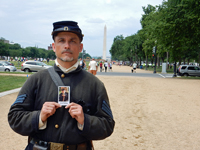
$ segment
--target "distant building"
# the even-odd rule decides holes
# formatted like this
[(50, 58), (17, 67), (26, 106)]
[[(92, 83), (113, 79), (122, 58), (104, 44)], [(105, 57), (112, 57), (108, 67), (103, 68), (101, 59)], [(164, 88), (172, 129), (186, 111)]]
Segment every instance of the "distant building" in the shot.
[(98, 59), (101, 61), (106, 61), (110, 62), (111, 60), (111, 56), (107, 56), (106, 59), (103, 59), (102, 56), (94, 56), (91, 58)]
[(49, 47), (48, 45), (48, 50), (53, 50), (52, 45), (51, 43)]
[(16, 44), (12, 41), (11, 42), (8, 40), (4, 40), (4, 43), (12, 44)]
[(8, 43), (9, 45), (9, 40), (4, 40), (4, 43)]
[(109, 63), (111, 60), (111, 56), (107, 56), (106, 59)]
[(9, 44), (15, 44), (12, 40)]
[(92, 58), (96, 59), (101, 58), (103, 57), (101, 56), (92, 56)]

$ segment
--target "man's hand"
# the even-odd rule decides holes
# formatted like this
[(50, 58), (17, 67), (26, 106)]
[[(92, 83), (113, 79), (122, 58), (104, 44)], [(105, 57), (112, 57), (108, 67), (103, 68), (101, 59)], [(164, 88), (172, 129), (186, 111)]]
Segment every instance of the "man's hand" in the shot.
[(74, 118), (78, 121), (77, 122), (83, 125), (84, 123), (84, 115), (83, 110), (81, 105), (77, 104), (72, 102), (72, 103), (69, 104), (65, 107), (66, 109), (69, 108), (69, 112), (72, 118)]
[(47, 118), (51, 116), (55, 113), (56, 109), (61, 107), (61, 105), (55, 102), (45, 102), (43, 105), (41, 112), (40, 116), (41, 114), (41, 119), (44, 123), (47, 119)]

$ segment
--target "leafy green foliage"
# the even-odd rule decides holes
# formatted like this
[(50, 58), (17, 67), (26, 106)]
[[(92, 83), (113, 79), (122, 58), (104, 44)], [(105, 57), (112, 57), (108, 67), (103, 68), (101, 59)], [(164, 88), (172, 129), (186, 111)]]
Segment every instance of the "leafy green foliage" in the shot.
[(78, 58), (83, 58), (84, 59), (90, 57), (88, 58), (93, 58), (87, 53), (85, 53), (83, 57), (82, 57), (83, 53), (79, 53), (79, 57)]
[(119, 59), (119, 58), (123, 60), (124, 58), (123, 59), (124, 55), (123, 57), (123, 50), (122, 49), (124, 42), (123, 43), (124, 39), (123, 35), (119, 35), (121, 36), (116, 36), (113, 41), (113, 43), (111, 47), (110, 52), (112, 56), (112, 59)]
[[(149, 5), (146, 7), (142, 7), (144, 12), (142, 16), (141, 21), (142, 29), (138, 31), (138, 33), (132, 36), (124, 38), (120, 38), (120, 36), (116, 36), (113, 42), (110, 52), (113, 58), (119, 59), (123, 56), (127, 61), (133, 59), (131, 54), (134, 50), (134, 54), (137, 54), (140, 58), (144, 58), (144, 53), (146, 57), (150, 57), (152, 54), (152, 49), (155, 45), (157, 48), (157, 55), (165, 61), (166, 53), (169, 53), (170, 61), (179, 61), (179, 62), (187, 60), (188, 62), (191, 60), (197, 60), (200, 64), (200, 25), (200, 2), (195, 0), (169, 0), (167, 1), (163, 1), (162, 5), (156, 6)], [(135, 50), (134, 47), (139, 47)]]
[(54, 59), (56, 58), (55, 53), (51, 50), (47, 51), (46, 49), (34, 47), (30, 47), (22, 48), (20, 44), (17, 43), (13, 44), (4, 43), (5, 38), (1, 38), (0, 41), (0, 56), (8, 56), (15, 57), (15, 56), (19, 57), (23, 57), (40, 58), (47, 58)]

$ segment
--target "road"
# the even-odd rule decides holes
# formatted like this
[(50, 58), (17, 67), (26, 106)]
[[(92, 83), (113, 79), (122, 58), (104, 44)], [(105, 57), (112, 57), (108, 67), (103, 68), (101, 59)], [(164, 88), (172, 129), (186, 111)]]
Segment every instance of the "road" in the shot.
[(141, 77), (146, 77), (161, 78), (172, 78), (173, 76), (173, 74), (167, 74), (153, 73), (154, 72), (150, 73), (133, 73), (129, 72), (131, 73), (125, 72), (97, 72), (97, 75), (104, 76), (126, 76)]
[[(172, 78), (173, 76), (173, 74), (167, 74), (155, 73), (151, 72), (153, 73), (147, 72), (143, 73), (139, 72), (139, 73), (119, 72), (97, 72), (97, 75), (104, 76), (126, 76), (141, 77), (146, 77), (161, 78)], [(17, 69), (17, 72), (24, 72), (19, 69)]]

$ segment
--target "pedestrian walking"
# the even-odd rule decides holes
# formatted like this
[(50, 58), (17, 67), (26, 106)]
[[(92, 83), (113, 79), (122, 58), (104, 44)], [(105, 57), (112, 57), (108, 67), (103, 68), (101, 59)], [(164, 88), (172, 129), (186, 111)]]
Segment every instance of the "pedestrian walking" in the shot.
[(110, 62), (110, 71), (112, 71), (112, 62)]
[(98, 68), (97, 63), (94, 59), (93, 57), (92, 60), (93, 61), (90, 61), (88, 69), (90, 72), (91, 73), (94, 75), (96, 75), (97, 70)]
[(108, 61), (108, 71), (110, 71), (110, 63)]
[(102, 65), (103, 67), (102, 60), (99, 64), (100, 68), (100, 72), (102, 72)]
[(108, 64), (106, 60), (104, 64), (105, 72), (107, 72), (107, 70)]
[(135, 72), (136, 74), (136, 69), (137, 65), (134, 61), (133, 66), (132, 73), (134, 73)]

